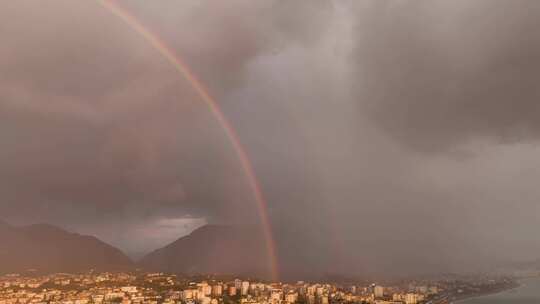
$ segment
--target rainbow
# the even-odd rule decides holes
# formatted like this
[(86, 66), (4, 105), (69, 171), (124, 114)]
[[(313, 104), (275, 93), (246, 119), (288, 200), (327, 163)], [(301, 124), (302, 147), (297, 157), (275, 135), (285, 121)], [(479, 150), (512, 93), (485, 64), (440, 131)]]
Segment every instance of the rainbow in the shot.
[(157, 51), (188, 81), (199, 96), (204, 101), (215, 118), (222, 127), (234, 150), (245, 174), (247, 181), (252, 189), (258, 212), (262, 225), (268, 256), (272, 280), (277, 281), (279, 277), (279, 273), (274, 239), (267, 211), (267, 204), (263, 196), (260, 184), (255, 174), (250, 160), (236, 132), (231, 124), (227, 119), (216, 101), (211, 95), (206, 87), (197, 78), (186, 63), (172, 50), (158, 36), (143, 25), (134, 15), (130, 14), (127, 10), (111, 0), (97, 0), (100, 4), (114, 15), (120, 18), (131, 28), (139, 34)]

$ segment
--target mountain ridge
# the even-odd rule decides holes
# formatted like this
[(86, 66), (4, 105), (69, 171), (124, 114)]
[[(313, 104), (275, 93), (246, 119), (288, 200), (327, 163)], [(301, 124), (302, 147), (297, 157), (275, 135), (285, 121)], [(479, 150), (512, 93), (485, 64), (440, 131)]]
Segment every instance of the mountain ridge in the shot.
[(0, 251), (0, 272), (4, 273), (13, 272), (19, 272), (32, 269), (38, 272), (48, 273), (53, 272), (80, 272), (92, 270), (122, 270), (134, 268), (134, 264), (121, 250), (100, 240), (94, 236), (84, 235), (67, 231), (59, 227), (48, 224), (36, 224), (19, 227), (12, 226), (4, 222), (0, 222), (0, 243), (4, 244), (4, 249)]
[(195, 230), (191, 233), (149, 253), (140, 260), (138, 264), (142, 269), (150, 271), (163, 271), (190, 275), (210, 273), (219, 274), (231, 274), (266, 277), (270, 274), (268, 267), (268, 254), (265, 250), (266, 246), (263, 239), (256, 229), (247, 229), (243, 227), (220, 225), (205, 225)]

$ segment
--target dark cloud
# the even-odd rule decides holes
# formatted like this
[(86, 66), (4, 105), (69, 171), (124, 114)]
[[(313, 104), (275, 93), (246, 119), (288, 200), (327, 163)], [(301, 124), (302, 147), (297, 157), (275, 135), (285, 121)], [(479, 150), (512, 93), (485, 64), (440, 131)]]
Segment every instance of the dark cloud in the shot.
[[(533, 1), (362, 1), (346, 2), (262, 1), (235, 0), (166, 2), (122, 1), (121, 5), (161, 37), (190, 66), (211, 91), (238, 132), (261, 183), (284, 268), (324, 272), (401, 273), (471, 270), (497, 260), (535, 258), (540, 250), (534, 231), (540, 220), (536, 200), (540, 194), (534, 182), (540, 177), (537, 148), (536, 96), (535, 19)], [(136, 255), (155, 248), (208, 222), (250, 224), (260, 221), (252, 195), (237, 158), (222, 129), (189, 84), (139, 34), (95, 2), (55, 1), (40, 9), (31, 1), (0, 3), (0, 33), (5, 37), (0, 47), (0, 211), (3, 218), (13, 223), (48, 222), (97, 236)]]
[(409, 1), (377, 1), (367, 10), (361, 11), (356, 34), (358, 40), (354, 58), (358, 65), (358, 85), (359, 99), (374, 120), (396, 139), (421, 150), (436, 151), (469, 142), (480, 136), (504, 142), (537, 139), (539, 130), (537, 97), (539, 92), (534, 80), (540, 73), (538, 57), (540, 41), (535, 34), (539, 20), (537, 13), (540, 3), (533, 1)]
[[(159, 228), (161, 222), (186, 220), (228, 222), (238, 219), (249, 222), (259, 221), (251, 192), (237, 158), (223, 130), (191, 87), (143, 37), (96, 2), (75, 4), (69, 1), (56, 1), (39, 10), (32, 1), (3, 4), (0, 12), (3, 22), (1, 33), (6, 38), (0, 49), (0, 63), (3, 71), (0, 82), (2, 141), (4, 148), (0, 153), (1, 173), (2, 215), (14, 222), (52, 222), (88, 233), (98, 233), (100, 237), (111, 238), (107, 230), (119, 230), (126, 240), (134, 236), (133, 227)], [(242, 0), (228, 5), (193, 2), (170, 3), (171, 7), (132, 1), (124, 3), (127, 10), (146, 23), (191, 64), (206, 82), (216, 90), (220, 99), (240, 80), (247, 64), (262, 53), (281, 50), (289, 42), (300, 44), (314, 43), (323, 25), (316, 19), (332, 13), (325, 1), (305, 12), (304, 21), (298, 23), (294, 18), (301, 6), (276, 2), (252, 6)], [(129, 242), (114, 237), (110, 241), (129, 247)], [(189, 231), (180, 226), (178, 236)], [(238, 16), (253, 16), (245, 21)]]
[(232, 88), (238, 88), (244, 79), (247, 65), (260, 56), (279, 53), (292, 45), (310, 46), (318, 42), (333, 15), (333, 4), (327, 1), (315, 0), (308, 6), (301, 2), (281, 1), (272, 0), (256, 3), (245, 0), (236, 0), (225, 2), (205, 1), (169, 2), (157, 5), (142, 1), (130, 1), (122, 3), (128, 9), (144, 16), (144, 23), (157, 32), (186, 61), (215, 93), (221, 94)]

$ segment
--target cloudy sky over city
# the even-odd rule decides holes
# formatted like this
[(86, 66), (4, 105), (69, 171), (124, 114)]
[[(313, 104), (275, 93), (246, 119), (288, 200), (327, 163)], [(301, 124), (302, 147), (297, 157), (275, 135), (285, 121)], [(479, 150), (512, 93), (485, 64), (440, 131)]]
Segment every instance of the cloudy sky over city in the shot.
[[(392, 269), (398, 261), (405, 270), (450, 271), (471, 265), (532, 260), (539, 258), (540, 190), (540, 112), (538, 79), (540, 75), (540, 1), (528, 0), (429, 0), (289, 1), (211, 0), (163, 1), (126, 0), (117, 2), (187, 64), (212, 94), (238, 135), (261, 186), (280, 256), (285, 256), (292, 243), (303, 248), (308, 261), (342, 261), (335, 271)], [(15, 225), (46, 222), (81, 233), (94, 235), (134, 256), (151, 251), (207, 223), (253, 225), (261, 222), (252, 190), (237, 155), (222, 126), (192, 86), (148, 40), (97, 1), (54, 0), (39, 8), (33, 0), (0, 2), (0, 143), (0, 218)]]

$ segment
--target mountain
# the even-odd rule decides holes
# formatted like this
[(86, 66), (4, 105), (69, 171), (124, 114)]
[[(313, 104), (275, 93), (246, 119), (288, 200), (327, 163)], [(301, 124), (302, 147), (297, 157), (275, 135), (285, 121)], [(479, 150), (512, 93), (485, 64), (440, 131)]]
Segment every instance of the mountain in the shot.
[(154, 251), (147, 255), (139, 262), (139, 266), (145, 270), (170, 272), (186, 274), (231, 274), (264, 277), (268, 277), (270, 273), (268, 265), (268, 256), (265, 243), (261, 233), (251, 227), (238, 227), (214, 225), (206, 225), (162, 248)]
[(0, 266), (0, 273), (19, 272), (31, 269), (44, 273), (53, 272), (74, 272), (87, 271), (91, 269), (102, 270), (120, 270), (132, 268), (133, 264), (129, 258), (116, 248), (105, 243), (94, 237), (68, 232), (58, 227), (46, 224), (39, 224), (21, 227), (16, 227), (0, 222)]

